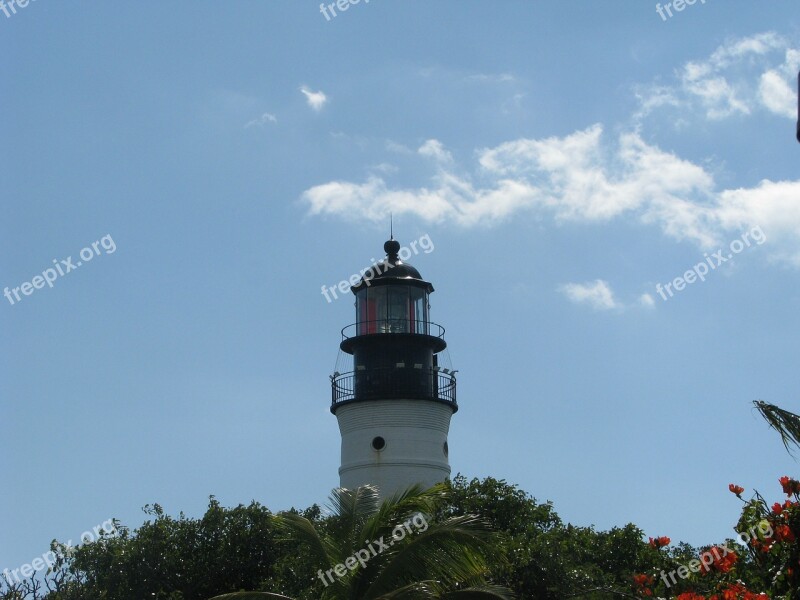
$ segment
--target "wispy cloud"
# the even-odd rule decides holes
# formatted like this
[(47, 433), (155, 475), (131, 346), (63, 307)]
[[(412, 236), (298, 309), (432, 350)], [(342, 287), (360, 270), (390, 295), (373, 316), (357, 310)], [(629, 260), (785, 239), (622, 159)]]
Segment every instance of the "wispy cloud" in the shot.
[(733, 232), (756, 225), (767, 231), (776, 257), (800, 264), (800, 181), (762, 181), (752, 188), (718, 189), (714, 176), (703, 167), (646, 142), (639, 133), (625, 132), (608, 141), (600, 124), (567, 136), (538, 139), (524, 138), (477, 151), (477, 164), (469, 175), (449, 161), (453, 157), (438, 143), (426, 142), (418, 153), (422, 159), (435, 162), (438, 170), (425, 187), (395, 188), (384, 177), (373, 175), (363, 182), (336, 181), (312, 187), (301, 196), (311, 215), (328, 215), (382, 222), (388, 212), (413, 215), (427, 222), (448, 223), (464, 227), (496, 225), (523, 211), (549, 216), (558, 222), (591, 222), (599, 224), (622, 218), (634, 219), (646, 226), (658, 226), (667, 237), (694, 242), (703, 249), (713, 249)]
[[(615, 144), (603, 144), (603, 127), (597, 125), (561, 138), (521, 139), (477, 151), (477, 163), (473, 176), (460, 174), (452, 163), (452, 157), (438, 141), (428, 141), (418, 150), (421, 156), (436, 163), (440, 167), (428, 186), (412, 189), (392, 189), (383, 178), (373, 177), (363, 183), (333, 182), (311, 188), (302, 195), (312, 214), (355, 215), (368, 220), (381, 221), (387, 212), (411, 213), (427, 221), (440, 222), (447, 221), (466, 227), (501, 222), (522, 209), (548, 213), (560, 221), (607, 221), (627, 213), (637, 214), (646, 222), (660, 224), (669, 235), (682, 239), (688, 237), (710, 246), (714, 238), (706, 229), (704, 211), (683, 199), (689, 196), (704, 197), (711, 193), (714, 179), (700, 167), (645, 143), (637, 133), (622, 134)], [(472, 179), (480, 179), (484, 185), (476, 186)]]
[(655, 305), (655, 299), (650, 293), (645, 293), (640, 296), (639, 301), (640, 305), (646, 308), (653, 308)]
[(720, 120), (738, 116), (747, 116), (760, 109), (782, 117), (792, 118), (796, 111), (796, 101), (791, 90), (800, 64), (800, 50), (791, 48), (787, 40), (773, 31), (731, 40), (721, 45), (707, 58), (688, 62), (676, 70), (674, 82), (638, 86), (636, 93), (641, 107), (633, 117), (639, 120), (661, 109), (680, 108), (686, 113), (701, 114), (708, 120)]
[(396, 166), (390, 163), (383, 162), (372, 166), (371, 169), (372, 171), (390, 174), (396, 173), (399, 170)]
[(277, 117), (270, 113), (264, 113), (259, 117), (252, 120), (245, 124), (245, 128), (256, 126), (264, 126), (269, 123), (277, 123), (278, 121)]
[(484, 83), (488, 84), (495, 83), (511, 83), (517, 81), (515, 77), (509, 73), (489, 74), (480, 73), (469, 75), (464, 77), (464, 81), (470, 83)]
[(449, 151), (446, 150), (443, 144), (439, 141), (434, 139), (429, 139), (418, 149), (418, 153), (422, 156), (430, 158), (441, 164), (449, 164), (453, 162), (453, 158)]
[(576, 304), (586, 304), (596, 310), (612, 310), (620, 308), (608, 283), (600, 278), (592, 282), (582, 283), (569, 283), (562, 285), (559, 289), (570, 301)]
[(387, 151), (398, 154), (410, 155), (414, 153), (412, 149), (402, 144), (396, 142), (392, 140), (387, 140), (385, 143), (385, 147)]
[[(706, 166), (687, 160), (646, 140), (641, 121), (633, 129), (608, 137), (601, 123), (563, 136), (518, 139), (474, 151), (475, 161), (472, 165), (458, 165), (440, 140), (429, 139), (415, 152), (420, 160), (435, 163), (436, 173), (419, 186), (399, 187), (391, 184), (388, 173), (374, 173), (364, 181), (332, 181), (307, 189), (301, 196), (310, 214), (382, 222), (388, 212), (413, 215), (425, 221), (467, 227), (498, 225), (525, 211), (560, 222), (591, 222), (599, 224), (621, 219), (657, 227), (669, 238), (691, 241), (704, 249), (713, 249), (732, 233), (757, 225), (770, 235), (771, 256), (800, 266), (800, 180), (775, 181), (766, 179), (754, 185), (722, 190)], [(709, 120), (748, 114), (760, 106), (772, 113), (794, 118), (795, 96), (784, 87), (800, 66), (800, 51), (787, 48), (783, 39), (775, 34), (763, 34), (732, 41), (718, 48), (709, 58), (682, 66), (676, 84), (640, 90), (640, 116), (701, 103)], [(724, 69), (733, 70), (742, 66), (750, 76), (750, 86), (728, 80)], [(389, 141), (387, 151), (410, 154), (411, 149)], [(780, 63), (764, 69), (764, 60)]]
[(797, 113), (796, 104), (797, 101), (794, 89), (790, 87), (785, 78), (777, 70), (770, 70), (762, 74), (759, 87), (760, 100), (765, 107), (772, 112), (778, 115), (794, 119)]
[(302, 86), (300, 90), (304, 95), (310, 108), (317, 112), (321, 111), (325, 104), (327, 103), (328, 99), (324, 92), (321, 91), (313, 92), (306, 86)]

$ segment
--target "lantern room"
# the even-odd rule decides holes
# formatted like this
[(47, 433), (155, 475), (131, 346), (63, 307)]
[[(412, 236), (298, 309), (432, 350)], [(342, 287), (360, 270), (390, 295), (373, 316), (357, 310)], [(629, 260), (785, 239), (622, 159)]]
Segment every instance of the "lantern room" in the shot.
[(363, 400), (413, 398), (447, 402), (455, 412), (455, 376), (450, 371), (439, 367), (437, 354), (445, 349), (444, 328), (429, 320), (429, 296), (434, 291), (432, 284), (424, 280), (416, 269), (399, 258), (400, 244), (392, 238), (384, 244), (386, 259), (372, 266), (352, 288), (355, 298), (356, 322), (342, 330), (341, 350), (353, 356), (353, 371), (343, 374), (336, 372), (332, 378), (333, 396), (332, 412), (343, 403)]
[[(429, 294), (433, 289), (430, 283), (422, 281), (415, 269), (407, 265), (383, 262), (372, 269), (398, 269), (402, 272), (391, 273), (391, 277), (380, 277), (376, 280), (362, 279), (359, 289), (354, 290), (356, 301), (357, 334), (362, 335), (380, 333), (406, 333), (429, 334), (428, 308), (429, 304)], [(414, 273), (408, 274), (412, 268)]]

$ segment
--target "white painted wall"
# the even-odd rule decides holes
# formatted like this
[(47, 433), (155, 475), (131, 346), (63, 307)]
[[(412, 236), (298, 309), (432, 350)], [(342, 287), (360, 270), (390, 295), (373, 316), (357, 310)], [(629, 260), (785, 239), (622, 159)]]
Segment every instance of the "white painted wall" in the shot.
[[(422, 400), (373, 400), (350, 403), (337, 409), (336, 414), (342, 439), (340, 477), (340, 486), (351, 489), (369, 483), (378, 485), (383, 499), (416, 483), (429, 487), (446, 479), (450, 473), (449, 461), (444, 452), (444, 445), (447, 440), (452, 410), (446, 403)], [(386, 445), (382, 451), (375, 451), (371, 444), (376, 436), (384, 437)]]

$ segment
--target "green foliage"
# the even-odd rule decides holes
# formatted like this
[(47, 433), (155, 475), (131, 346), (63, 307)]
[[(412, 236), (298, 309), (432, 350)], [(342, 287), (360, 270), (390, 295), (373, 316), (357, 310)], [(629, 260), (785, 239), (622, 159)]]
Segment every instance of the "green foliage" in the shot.
[(755, 406), (762, 416), (773, 429), (779, 434), (784, 445), (787, 451), (791, 454), (791, 447), (795, 446), (800, 448), (800, 415), (792, 413), (772, 404), (761, 401), (754, 401)]
[(470, 514), (433, 521), (428, 520), (447, 499), (448, 486), (442, 484), (425, 490), (415, 486), (381, 503), (376, 487), (364, 486), (355, 490), (337, 489), (331, 496), (331, 516), (320, 528), (301, 515), (292, 513), (280, 515), (276, 521), (279, 527), (301, 543), (319, 569), (308, 574), (315, 579), (316, 597), (326, 600), (432, 599), (447, 598), (501, 599), (510, 597), (501, 588), (486, 586), (484, 577), (488, 573), (489, 557), (496, 549), (492, 534), (483, 521)]
[(511, 588), (523, 599), (562, 599), (566, 597), (609, 598), (617, 591), (630, 591), (633, 574), (647, 568), (652, 569), (660, 558), (644, 541), (641, 530), (632, 525), (597, 533), (593, 528), (564, 525), (550, 503), (541, 504), (517, 487), (493, 478), (468, 481), (460, 475), (453, 478), (451, 502), (447, 509), (448, 514), (478, 513), (485, 517), (492, 527), (503, 534), (498, 543), (509, 560), (491, 566), (497, 581)]
[[(277, 540), (273, 517), (269, 510), (257, 503), (228, 509), (223, 507), (212, 497), (205, 515), (199, 519), (189, 519), (182, 514), (176, 519), (164, 514), (160, 505), (146, 506), (145, 511), (151, 518), (134, 532), (119, 524), (114, 535), (105, 534), (100, 540), (62, 553), (62, 560), (48, 578), (49, 582), (60, 581), (61, 585), (46, 595), (47, 587), (30, 582), (16, 590), (0, 590), (0, 599), (33, 600), (45, 597), (49, 600), (203, 600), (218, 594), (244, 589), (261, 589), (262, 584), (272, 584), (277, 578), (293, 592), (298, 582), (291, 577), (291, 570), (280, 558), (291, 556), (296, 563), (299, 555), (297, 544)], [(319, 518), (319, 510), (315, 507), (304, 513), (311, 519)]]
[(145, 598), (180, 600), (198, 600), (220, 592), (238, 589), (242, 583), (256, 587), (269, 575), (276, 559), (276, 550), (270, 512), (256, 503), (225, 510), (213, 497), (205, 515), (199, 520), (187, 519), (182, 513), (177, 520), (165, 515), (158, 504), (146, 511), (156, 518), (143, 524), (132, 538), (127, 531), (105, 543), (89, 545), (78, 551), (72, 568), (85, 575), (85, 585), (99, 598), (107, 597), (122, 600), (138, 600)]
[[(332, 496), (330, 515), (323, 517), (318, 506), (302, 511), (292, 510), (276, 516), (258, 503), (225, 509), (212, 497), (205, 515), (198, 519), (167, 516), (159, 505), (145, 507), (150, 518), (134, 532), (118, 524), (116, 533), (68, 553), (62, 548), (56, 570), (46, 578), (50, 588), (23, 586), (16, 590), (0, 587), (0, 600), (203, 600), (217, 596), (219, 600), (281, 600), (438, 598), (456, 600), (493, 600), (505, 592), (486, 583), (487, 579), (513, 590), (521, 600), (545, 600), (572, 597), (593, 600), (631, 596), (633, 573), (656, 573), (676, 559), (686, 562), (697, 553), (686, 545), (656, 552), (642, 539), (642, 532), (632, 524), (606, 531), (564, 524), (550, 503), (540, 503), (517, 487), (497, 479), (470, 480), (458, 475), (453, 481), (427, 490), (413, 489), (382, 504), (368, 487), (355, 492), (338, 491)], [(364, 542), (390, 538), (395, 527), (418, 514), (424, 515), (429, 528), (413, 533), (325, 586), (319, 577), (319, 570), (327, 571), (367, 546)]]
[(286, 596), (264, 592), (235, 592), (237, 593), (225, 594), (217, 597), (213, 600), (294, 600), (291, 598)]
[[(489, 600), (505, 597), (510, 587), (520, 600), (639, 598), (693, 592), (684, 597), (701, 598), (727, 588), (728, 597), (758, 597), (743, 590), (769, 590), (773, 597), (800, 600), (800, 482), (785, 476), (779, 480), (788, 499), (770, 506), (758, 493), (744, 504), (736, 532), (750, 535), (746, 549), (738, 546), (736, 560), (704, 575), (693, 573), (666, 588), (661, 576), (688, 565), (703, 552), (686, 544), (647, 544), (641, 530), (631, 524), (605, 531), (563, 523), (550, 503), (540, 503), (514, 485), (492, 478), (468, 480), (459, 474), (452, 481), (427, 490), (414, 488), (381, 504), (370, 486), (353, 491), (337, 490), (331, 498), (332, 514), (323, 517), (318, 506), (275, 516), (258, 503), (225, 509), (212, 497), (203, 518), (169, 517), (158, 504), (144, 507), (150, 519), (133, 532), (116, 521), (113, 535), (101, 530), (99, 541), (74, 549), (52, 542), (56, 563), (48, 575), (10, 584), (0, 577), (0, 600), (203, 600), (216, 596), (215, 600), (404, 600), (408, 599)], [(320, 574), (346, 561), (376, 539), (390, 539), (396, 526), (419, 514), (425, 517), (427, 528), (409, 534), (364, 562), (323, 584)], [(754, 404), (788, 448), (800, 445), (800, 416), (760, 401)], [(731, 485), (731, 491), (741, 499), (742, 487)]]

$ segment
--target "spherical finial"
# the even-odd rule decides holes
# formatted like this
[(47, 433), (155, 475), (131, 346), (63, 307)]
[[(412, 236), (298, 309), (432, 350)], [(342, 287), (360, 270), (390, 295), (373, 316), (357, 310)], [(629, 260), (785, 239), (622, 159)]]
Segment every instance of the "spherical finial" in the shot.
[(397, 258), (398, 253), (400, 250), (400, 243), (393, 239), (388, 241), (384, 245), (384, 250), (389, 258)]

